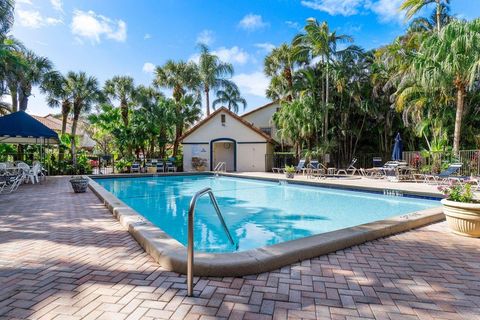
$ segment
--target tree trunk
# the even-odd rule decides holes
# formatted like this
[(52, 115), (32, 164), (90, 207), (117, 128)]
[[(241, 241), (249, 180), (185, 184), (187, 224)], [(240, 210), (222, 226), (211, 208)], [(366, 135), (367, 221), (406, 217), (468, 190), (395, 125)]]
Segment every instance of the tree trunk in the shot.
[(72, 126), (71, 131), (71, 149), (72, 161), (74, 169), (75, 170), (77, 165), (76, 150), (76, 143), (75, 139), (77, 127), (78, 120), (80, 115), (80, 110), (74, 110), (74, 114)]
[(441, 30), (441, 7), (440, 0), (436, 0), (437, 6), (436, 14), (436, 18), (437, 26), (436, 26), (438, 34)]
[(453, 150), (454, 155), (458, 155), (460, 146), (461, 130), (462, 121), (464, 105), (465, 88), (463, 85), (459, 85), (458, 87), (457, 85), (457, 97), (456, 102), (457, 106), (456, 110), (455, 123), (454, 135)]
[[(62, 102), (62, 126), (61, 133), (62, 137), (64, 134), (65, 136), (68, 117), (68, 116), (70, 113), (70, 107), (71, 109), (70, 102), (67, 100), (66, 100)], [(61, 147), (59, 151), (59, 161), (63, 161), (64, 157), (64, 151)]]
[(128, 117), (129, 115), (128, 105), (127, 101), (123, 100), (122, 100), (120, 104), (122, 119), (124, 123), (125, 127), (128, 127), (129, 121)]
[(17, 112), (18, 110), (18, 93), (17, 89), (16, 84), (15, 85), (9, 86), (10, 96), (11, 94), (12, 108), (12, 112)]
[(326, 70), (326, 81), (325, 100), (325, 106), (324, 125), (324, 134), (325, 142), (329, 141), (328, 140), (328, 130), (329, 122), (328, 124), (329, 116), (329, 110), (328, 112), (329, 104), (329, 64), (328, 59), (327, 57)]
[(28, 106), (28, 102), (29, 96), (23, 93), (21, 93), (19, 97), (20, 98), (19, 105), (19, 110), (24, 111), (26, 111)]
[(205, 88), (206, 105), (206, 111), (208, 117), (210, 114), (210, 104), (209, 93), (209, 89), (207, 85)]
[(177, 157), (176, 156), (178, 152), (178, 149), (180, 141), (180, 137), (182, 136), (183, 130), (183, 120), (182, 123), (178, 123), (176, 127), (175, 139), (173, 149), (173, 157)]

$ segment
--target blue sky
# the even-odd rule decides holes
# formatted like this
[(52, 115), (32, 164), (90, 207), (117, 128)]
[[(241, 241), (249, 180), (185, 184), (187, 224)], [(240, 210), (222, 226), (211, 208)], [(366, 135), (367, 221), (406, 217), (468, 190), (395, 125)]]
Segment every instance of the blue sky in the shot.
[[(272, 47), (291, 40), (301, 29), (307, 18), (314, 17), (321, 21), (326, 20), (332, 28), (354, 37), (355, 43), (367, 49), (371, 49), (390, 42), (404, 30), (403, 16), (397, 10), (400, 0), (222, 0), (215, 1), (145, 0), (134, 1), (122, 0), (17, 0), (14, 27), (11, 33), (36, 53), (49, 57), (54, 63), (56, 68), (62, 72), (83, 70), (96, 77), (102, 82), (116, 75), (131, 75), (137, 84), (149, 84), (153, 78), (153, 66), (162, 64), (168, 59), (195, 59), (198, 41), (206, 42), (211, 49), (224, 60), (232, 63), (236, 69), (234, 77), (248, 103), (247, 111), (268, 102), (263, 93), (269, 81), (263, 74), (263, 59)], [(452, 13), (464, 18), (471, 19), (480, 16), (479, 0), (452, 0)], [(41, 115), (60, 111), (49, 108), (37, 89), (28, 106), (30, 113)]]

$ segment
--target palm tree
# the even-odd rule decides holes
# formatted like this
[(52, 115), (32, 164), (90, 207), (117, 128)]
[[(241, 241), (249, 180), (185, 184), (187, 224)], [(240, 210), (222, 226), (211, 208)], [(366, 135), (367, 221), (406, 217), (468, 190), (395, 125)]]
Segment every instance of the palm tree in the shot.
[(468, 91), (472, 89), (474, 85), (479, 78), (480, 72), (480, 43), (479, 39), (480, 29), (480, 18), (470, 22), (458, 21), (454, 21), (442, 28), (440, 32), (431, 35), (423, 42), (418, 54), (414, 60), (412, 67), (412, 71), (422, 85), (433, 90), (438, 87), (447, 88), (455, 89), (456, 110), (453, 149), (454, 154), (458, 154), (460, 144), (462, 121), (464, 115), (465, 97)]
[(14, 1), (12, 0), (0, 0), (0, 42), (4, 42), (3, 41), (6, 35), (12, 26), (13, 25), (14, 17)]
[(181, 61), (176, 62), (172, 60), (168, 60), (162, 67), (156, 67), (154, 85), (168, 88), (173, 90), (173, 96), (176, 106), (175, 116), (176, 122), (175, 136), (173, 150), (173, 156), (175, 157), (178, 152), (179, 140), (183, 133), (185, 123), (183, 117), (181, 116), (183, 111), (182, 108), (186, 105), (181, 103), (182, 100), (187, 93), (193, 91), (198, 92), (200, 83), (198, 68), (194, 63)]
[(234, 70), (232, 64), (222, 62), (215, 54), (211, 54), (207, 46), (201, 43), (200, 48), (200, 54), (198, 66), (199, 72), (199, 78), (205, 94), (207, 116), (210, 115), (210, 90), (218, 90), (227, 86), (230, 82), (225, 78), (233, 76)]
[[(24, 69), (19, 76), (18, 89), (18, 108), (23, 111), (27, 110), (28, 104), (28, 100), (31, 95), (32, 86), (41, 84), (46, 75), (52, 70), (53, 66), (52, 62), (46, 57), (37, 56), (34, 52), (28, 50), (23, 54), (26, 64)], [(12, 107), (15, 109), (15, 106)]]
[[(268, 76), (272, 78), (268, 92), (271, 99), (280, 99), (285, 98), (289, 101), (291, 101), (294, 95), (294, 84), (293, 75), (295, 67), (299, 66), (301, 62), (305, 62), (302, 57), (298, 52), (299, 51), (297, 47), (283, 43), (278, 47), (273, 49), (271, 53), (267, 55), (264, 61), (264, 73)], [(276, 92), (281, 92), (283, 96), (278, 96)]]
[(89, 76), (84, 72), (80, 72), (76, 73), (71, 71), (66, 75), (68, 90), (72, 92), (73, 112), (73, 121), (71, 131), (71, 149), (73, 165), (76, 167), (76, 146), (75, 137), (79, 119), (81, 114), (89, 111), (93, 104), (101, 100), (101, 93), (97, 79), (95, 77)]
[(296, 36), (293, 41), (294, 46), (298, 46), (298, 54), (304, 58), (309, 57), (311, 59), (316, 57), (320, 57), (320, 63), (325, 65), (325, 94), (324, 105), (325, 109), (324, 118), (324, 139), (327, 141), (329, 117), (328, 113), (329, 105), (329, 99), (330, 87), (329, 83), (330, 79), (330, 74), (329, 69), (334, 57), (337, 52), (337, 42), (351, 42), (352, 38), (346, 35), (337, 34), (335, 31), (331, 32), (327, 22), (319, 23), (315, 18), (309, 18), (305, 27), (305, 33)]
[[(72, 106), (72, 93), (71, 89), (68, 84), (66, 77), (59, 72), (50, 72), (45, 78), (43, 82), (40, 87), (40, 91), (46, 95), (46, 100), (49, 107), (54, 108), (61, 106), (62, 122), (61, 134), (63, 137), (66, 133), (66, 129), (68, 118), (71, 112)], [(59, 153), (59, 160), (62, 161), (65, 155), (62, 148)]]
[(49, 107), (54, 108), (61, 106), (62, 122), (61, 134), (64, 135), (66, 132), (66, 127), (69, 115), (71, 111), (72, 105), (72, 93), (71, 89), (68, 85), (67, 79), (59, 72), (52, 72), (47, 76), (46, 76), (41, 86), (40, 87), (40, 91), (44, 94), (46, 94), (46, 100)]
[(213, 102), (212, 106), (215, 110), (218, 104), (225, 105), (230, 111), (237, 113), (239, 112), (239, 104), (242, 104), (244, 109), (246, 108), (247, 104), (246, 100), (241, 96), (238, 87), (233, 83), (228, 85), (222, 90), (218, 90), (216, 94), (217, 98)]
[(400, 10), (404, 10), (405, 12), (406, 19), (410, 19), (423, 8), (433, 3), (437, 4), (436, 5), (436, 27), (438, 33), (441, 29), (443, 27), (442, 22), (442, 13), (445, 7), (448, 7), (450, 0), (404, 0), (400, 7)]
[(135, 87), (133, 78), (128, 76), (116, 76), (111, 79), (105, 82), (104, 91), (106, 96), (111, 99), (119, 100), (122, 117), (124, 125), (128, 128), (129, 116), (129, 109), (135, 100)]
[(453, 18), (450, 14), (450, 10), (449, 6), (441, 4), (440, 20), (437, 20), (438, 16), (437, 15), (437, 9), (435, 9), (429, 17), (418, 17), (412, 20), (410, 24), (408, 32), (436, 32), (438, 29), (438, 21), (440, 21), (440, 26), (444, 26), (451, 22)]

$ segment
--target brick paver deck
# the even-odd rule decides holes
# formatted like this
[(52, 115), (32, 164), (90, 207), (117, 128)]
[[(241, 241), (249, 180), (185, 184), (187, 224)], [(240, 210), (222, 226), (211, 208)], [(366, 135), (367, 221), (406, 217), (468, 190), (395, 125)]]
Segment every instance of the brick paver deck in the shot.
[(67, 178), (51, 178), (44, 185), (22, 186), (16, 194), (0, 196), (0, 318), (61, 319), (243, 319), (351, 319), (364, 318), (389, 319), (480, 319), (480, 240), (460, 237), (449, 232), (444, 222), (292, 265), (273, 272), (239, 278), (201, 278), (195, 285), (196, 298), (186, 298), (185, 277), (162, 269), (153, 261), (111, 215), (91, 192), (77, 195), (71, 193)]

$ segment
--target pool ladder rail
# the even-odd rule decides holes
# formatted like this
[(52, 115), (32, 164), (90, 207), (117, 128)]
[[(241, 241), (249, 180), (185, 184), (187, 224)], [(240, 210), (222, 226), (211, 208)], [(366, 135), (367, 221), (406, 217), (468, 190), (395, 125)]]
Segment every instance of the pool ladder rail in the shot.
[(193, 277), (194, 255), (194, 217), (195, 207), (198, 199), (203, 195), (208, 194), (225, 233), (226, 233), (228, 239), (231, 244), (237, 246), (226, 224), (215, 197), (211, 188), (207, 187), (197, 192), (191, 199), (188, 214), (188, 232), (187, 255), (187, 293), (189, 297), (193, 296)]
[(226, 163), (224, 162), (218, 162), (214, 169), (214, 172), (217, 177), (218, 175), (218, 173), (221, 172), (226, 172)]

